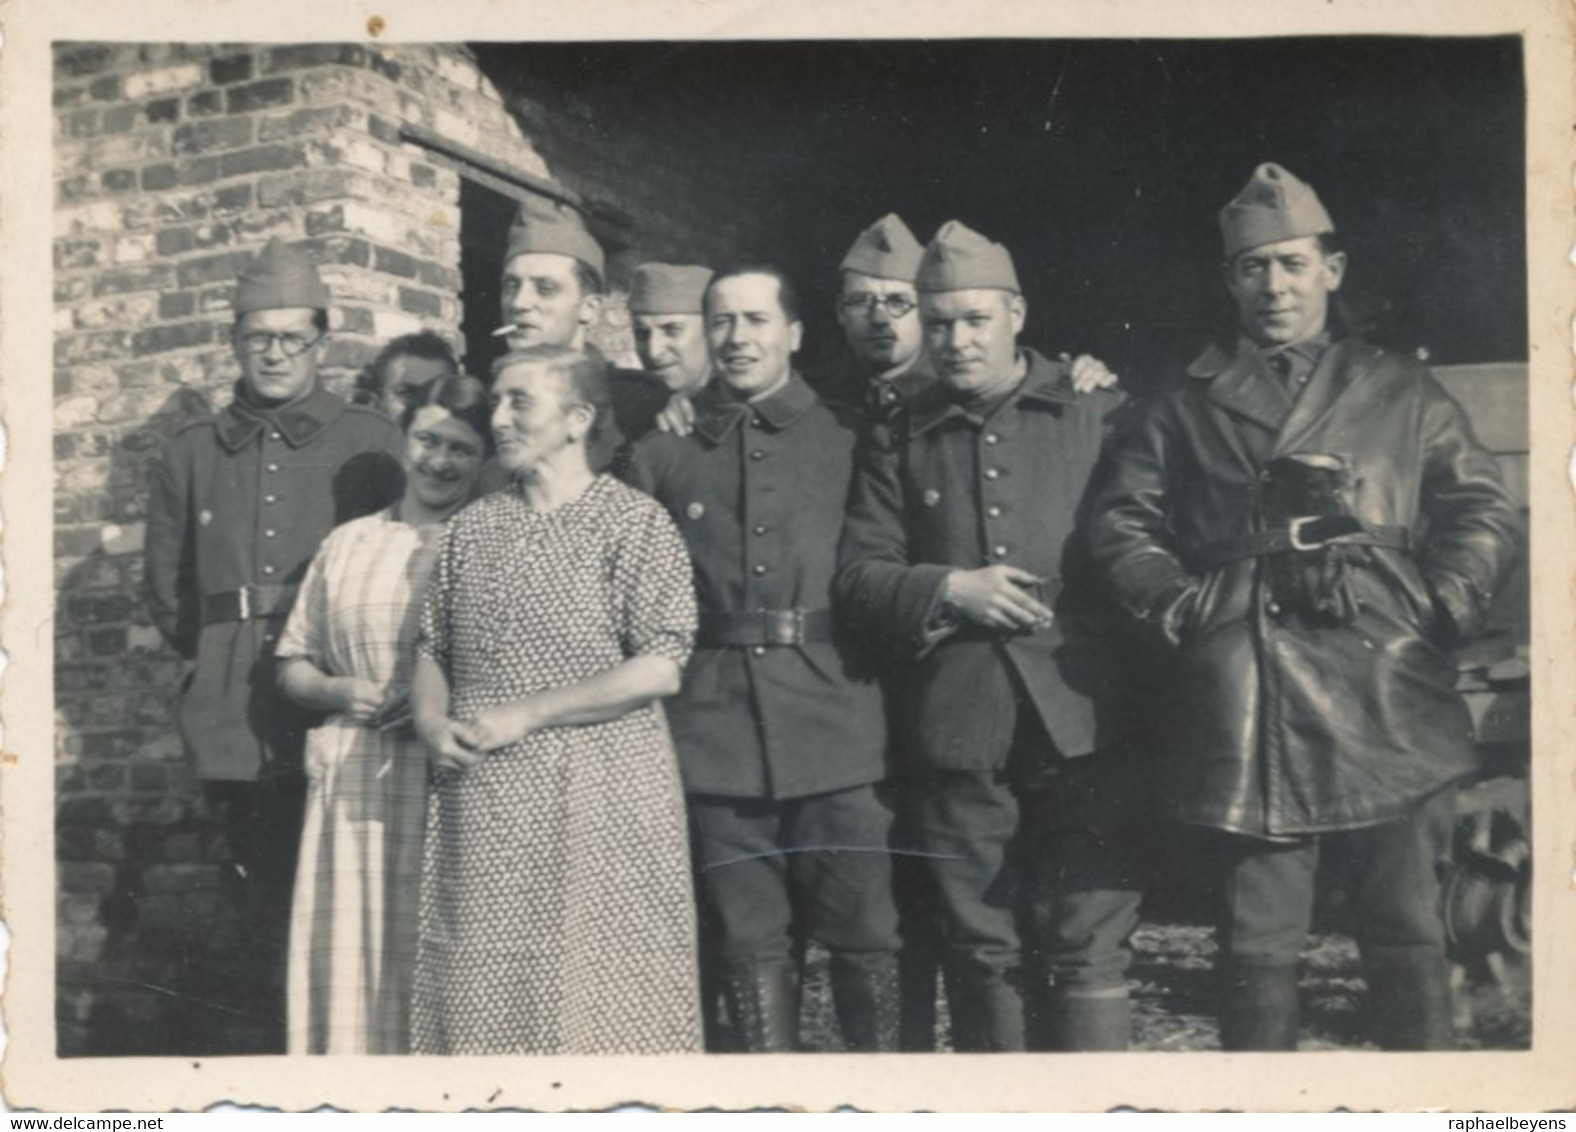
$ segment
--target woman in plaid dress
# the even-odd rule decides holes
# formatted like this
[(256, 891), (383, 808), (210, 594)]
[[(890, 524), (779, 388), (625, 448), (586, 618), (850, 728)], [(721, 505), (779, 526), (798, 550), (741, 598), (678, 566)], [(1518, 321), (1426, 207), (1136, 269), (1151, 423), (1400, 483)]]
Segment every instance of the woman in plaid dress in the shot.
[(495, 368), (493, 424), (500, 464), (514, 475), (514, 485), (481, 499), (449, 525), (424, 605), (412, 695), (416, 725), (437, 767), (430, 799), (412, 1033), (414, 1052), (442, 1054), (571, 1054), (697, 1052), (701, 1049), (693, 902), (683, 795), (675, 757), (658, 699), (676, 692), (693, 640), (696, 615), (690, 561), (673, 523), (656, 501), (591, 468), (587, 452), (610, 405), (606, 364), (560, 347), (538, 347), (504, 356)]
[(450, 376), (436, 383), (404, 411), (406, 489), (400, 502), (391, 509), (344, 524), (331, 533), (310, 565), (278, 647), (281, 688), (302, 705), (329, 713), (329, 719), (309, 734), (305, 755), (308, 786), (303, 840), (293, 901), (288, 970), (288, 1048), (290, 1053), (407, 1053), (428, 770), (425, 752), (409, 726), (408, 689), (420, 595), (430, 572), (444, 521), (468, 500), (490, 447), (485, 390), (476, 379)]

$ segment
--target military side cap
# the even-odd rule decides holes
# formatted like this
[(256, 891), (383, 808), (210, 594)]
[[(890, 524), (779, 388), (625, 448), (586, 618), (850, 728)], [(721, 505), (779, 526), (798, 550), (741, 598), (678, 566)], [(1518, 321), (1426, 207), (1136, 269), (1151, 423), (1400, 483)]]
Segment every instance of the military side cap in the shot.
[(1226, 258), (1230, 259), (1243, 250), (1279, 241), (1334, 232), (1334, 224), (1313, 188), (1278, 164), (1267, 163), (1259, 165), (1241, 192), (1220, 211), (1219, 220)]
[(551, 253), (569, 256), (580, 261), (605, 279), (605, 257), (601, 247), (587, 229), (579, 211), (570, 205), (533, 194), (522, 203), (508, 234), (505, 262), (519, 255), (530, 253)]
[(640, 265), (634, 270), (628, 304), (631, 313), (651, 315), (670, 314), (703, 314), (703, 294), (714, 273), (710, 268), (697, 265), (679, 265), (654, 262)]
[(955, 220), (943, 224), (925, 250), (917, 273), (916, 286), (918, 290), (932, 292), (974, 289), (999, 289), (1021, 294), (1021, 289), (1010, 254), (1005, 248)]
[(308, 308), (325, 311), (331, 307), (331, 293), (319, 276), (315, 262), (303, 249), (287, 244), (277, 236), (270, 239), (263, 249), (238, 276), (233, 308), (237, 315), (253, 311), (294, 308)]
[(857, 271), (873, 277), (908, 282), (912, 282), (917, 274), (924, 249), (904, 222), (895, 214), (888, 214), (860, 233), (840, 264), (840, 269)]

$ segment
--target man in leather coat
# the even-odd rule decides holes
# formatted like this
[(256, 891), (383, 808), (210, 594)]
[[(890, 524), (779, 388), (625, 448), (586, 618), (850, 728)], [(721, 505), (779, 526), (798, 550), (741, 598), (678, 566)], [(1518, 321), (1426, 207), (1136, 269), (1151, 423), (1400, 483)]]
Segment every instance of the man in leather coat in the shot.
[(1091, 502), (1091, 549), (1118, 601), (1171, 652), (1173, 676), (1157, 770), (1158, 795), (1172, 817), (1200, 830), (1196, 864), (1217, 888), (1223, 990), (1222, 1041), (1232, 1049), (1293, 1049), (1297, 1038), (1296, 962), (1311, 920), (1316, 869), (1334, 867), (1354, 911), (1377, 1040), (1387, 1048), (1443, 1048), (1451, 1042), (1451, 1015), (1436, 865), (1449, 851), (1455, 786), (1478, 766), (1471, 727), (1448, 649), (1477, 632), (1516, 548), (1518, 521), (1491, 454), (1479, 445), (1463, 412), (1421, 364), (1336, 332), (1330, 306), (1347, 266), (1328, 214), (1312, 189), (1277, 164), (1264, 164), (1221, 214), (1226, 284), (1236, 309), (1236, 334), (1195, 360), (1180, 388), (1154, 400), (1113, 448)]

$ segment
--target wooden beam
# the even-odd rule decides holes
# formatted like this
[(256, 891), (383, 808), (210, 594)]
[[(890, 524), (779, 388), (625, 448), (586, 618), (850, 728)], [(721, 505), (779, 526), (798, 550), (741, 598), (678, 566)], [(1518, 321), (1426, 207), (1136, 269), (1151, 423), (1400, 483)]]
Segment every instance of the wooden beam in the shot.
[(417, 125), (402, 123), (399, 128), (400, 138), (425, 150), (434, 161), (504, 196), (523, 202), (536, 195), (573, 206), (586, 216), (588, 226), (601, 241), (626, 248), (631, 242), (632, 219), (620, 209), (606, 203), (585, 197), (564, 185), (504, 162)]

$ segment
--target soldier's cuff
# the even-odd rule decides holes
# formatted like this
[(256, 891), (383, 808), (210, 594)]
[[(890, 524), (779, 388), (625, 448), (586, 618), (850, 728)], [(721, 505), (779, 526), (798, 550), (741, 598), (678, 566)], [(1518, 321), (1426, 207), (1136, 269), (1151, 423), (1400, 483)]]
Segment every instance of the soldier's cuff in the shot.
[(1153, 622), (1167, 611), (1188, 588), (1189, 577), (1171, 554), (1154, 551), (1122, 563), (1112, 571), (1112, 583), (1117, 597), (1128, 610), (1141, 621)]
[(1477, 635), (1485, 619), (1490, 597), (1469, 582), (1455, 575), (1437, 575), (1427, 580), (1436, 613), (1440, 621), (1440, 630), (1445, 644), (1452, 645)]
[(948, 588), (947, 581), (952, 571), (938, 568), (923, 621), (915, 638), (916, 656), (921, 658), (957, 632), (963, 622), (960, 612), (948, 599)]

